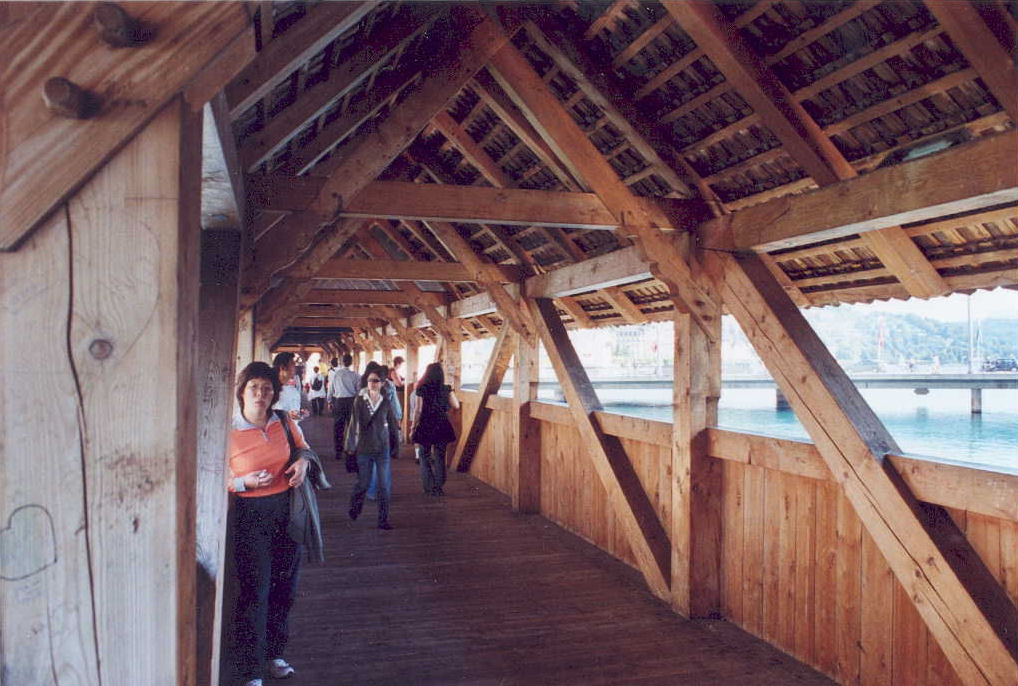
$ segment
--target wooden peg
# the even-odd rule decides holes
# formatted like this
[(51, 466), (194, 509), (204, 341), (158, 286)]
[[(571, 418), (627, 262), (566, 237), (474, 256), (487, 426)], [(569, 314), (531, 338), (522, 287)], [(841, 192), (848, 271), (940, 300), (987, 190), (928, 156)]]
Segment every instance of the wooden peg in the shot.
[(43, 88), (43, 99), (48, 109), (59, 116), (76, 119), (87, 119), (97, 113), (99, 108), (99, 100), (97, 96), (62, 77), (54, 77), (47, 80)]
[(125, 10), (115, 3), (107, 2), (100, 2), (93, 11), (93, 22), (99, 38), (108, 45), (115, 48), (139, 46), (149, 41), (155, 33), (130, 15)]

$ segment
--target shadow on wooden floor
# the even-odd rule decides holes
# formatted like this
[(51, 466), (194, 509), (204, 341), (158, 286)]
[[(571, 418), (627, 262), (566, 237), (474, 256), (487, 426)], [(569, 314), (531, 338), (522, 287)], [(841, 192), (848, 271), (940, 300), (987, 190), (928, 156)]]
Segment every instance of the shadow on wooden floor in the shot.
[(540, 517), (512, 514), (508, 498), (470, 476), (453, 474), (442, 499), (423, 495), (417, 467), (408, 451), (394, 463), (393, 532), (376, 529), (374, 504), (369, 501), (359, 521), (351, 522), (346, 515), (352, 478), (332, 457), (331, 418), (311, 418), (303, 423), (306, 435), (326, 462), (335, 489), (320, 496), (328, 560), (322, 565), (304, 565), (299, 597), (292, 615), (289, 658), (299, 672), (289, 684), (622, 684), (830, 684), (825, 677), (724, 621), (685, 621), (647, 592), (638, 573)]

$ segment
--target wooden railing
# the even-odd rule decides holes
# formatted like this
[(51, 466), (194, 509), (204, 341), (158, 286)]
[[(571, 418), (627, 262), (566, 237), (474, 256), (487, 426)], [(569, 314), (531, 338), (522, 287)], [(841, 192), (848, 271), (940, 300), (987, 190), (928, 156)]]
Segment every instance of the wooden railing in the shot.
[[(721, 585), (723, 617), (843, 683), (960, 683), (914, 608), (811, 443), (710, 428), (707, 440), (711, 456), (723, 461)], [(1018, 604), (1018, 476), (893, 454), (888, 459), (918, 499), (945, 507), (1014, 603)], [(530, 417), (539, 423), (541, 454), (541, 514), (629, 564), (636, 563), (618, 525), (566, 407), (535, 402)], [(671, 529), (671, 423), (606, 413), (596, 413), (603, 431), (620, 439), (666, 531)], [(493, 412), (470, 473), (505, 493), (512, 493), (510, 398), (493, 397), (487, 403)], [(466, 416), (472, 412), (478, 395), (462, 392)]]

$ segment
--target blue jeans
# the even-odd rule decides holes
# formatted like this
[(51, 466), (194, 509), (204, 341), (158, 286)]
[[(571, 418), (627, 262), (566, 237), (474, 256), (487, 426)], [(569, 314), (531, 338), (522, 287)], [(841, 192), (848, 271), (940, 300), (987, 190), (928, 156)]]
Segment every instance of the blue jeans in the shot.
[(353, 515), (359, 515), (363, 507), (365, 496), (368, 490), (373, 469), (377, 469), (381, 478), (382, 488), (378, 489), (377, 497), (378, 509), (378, 523), (382, 524), (388, 521), (390, 495), (391, 495), (391, 461), (388, 453), (380, 455), (357, 455), (357, 461), (359, 472), (351, 496), (350, 510)]
[[(376, 500), (377, 494), (377, 467), (373, 466), (371, 476), (370, 484), (367, 493), (367, 498), (371, 500)], [(390, 468), (386, 483), (386, 487), (391, 498), (392, 486), (392, 473)]]
[(446, 443), (438, 443), (434, 444), (419, 444), (420, 470), (423, 490), (427, 494), (440, 494), (446, 479), (446, 470), (445, 459)]

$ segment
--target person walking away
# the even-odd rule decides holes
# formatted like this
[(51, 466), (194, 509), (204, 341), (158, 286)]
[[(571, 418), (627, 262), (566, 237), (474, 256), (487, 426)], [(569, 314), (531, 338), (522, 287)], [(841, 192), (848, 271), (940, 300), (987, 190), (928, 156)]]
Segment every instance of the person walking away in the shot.
[(343, 459), (344, 455), (343, 447), (346, 428), (351, 413), (353, 400), (357, 393), (360, 379), (359, 375), (351, 369), (353, 358), (351, 354), (345, 354), (342, 359), (343, 367), (337, 370), (330, 385), (330, 395), (332, 400), (334, 423), (334, 450), (336, 460)]
[(326, 401), (328, 404), (331, 411), (331, 400), (332, 396), (331, 392), (335, 375), (338, 369), (338, 358), (331, 358), (330, 363), (330, 367), (326, 375), (325, 391), (326, 395)]
[[(294, 675), (295, 670), (283, 657), (288, 638), (288, 617), (296, 595), (301, 547), (287, 533), (290, 511), (290, 489), (301, 487), (310, 463), (302, 456), (286, 467), (291, 451), (285, 428), (279, 416), (269, 410), (282, 391), (277, 371), (264, 362), (252, 362), (243, 369), (238, 378), (236, 392), (240, 410), (234, 419), (229, 441), (228, 489), (231, 493), (234, 521), (232, 532), (237, 588), (237, 600), (233, 615), (233, 629), (229, 637), (234, 677), (247, 686), (263, 686), (263, 677), (284, 678)], [(308, 446), (296, 422), (285, 415), (296, 446), (304, 449)]]
[(437, 496), (444, 495), (443, 487), (446, 480), (445, 450), (448, 444), (454, 442), (456, 438), (452, 425), (447, 416), (450, 408), (459, 409), (459, 401), (449, 385), (444, 384), (444, 373), (441, 363), (433, 363), (428, 365), (421, 379), (417, 384), (415, 392), (416, 400), (411, 428), (411, 439), (418, 448), (422, 486), (425, 494)]
[(362, 510), (373, 468), (378, 471), (378, 528), (389, 531), (392, 527), (388, 520), (389, 512), (391, 473), (390, 448), (394, 441), (398, 441), (398, 421), (391, 401), (382, 390), (382, 384), (386, 379), (375, 366), (364, 373), (364, 386), (354, 399), (350, 419), (347, 427), (344, 445), (346, 452), (356, 456), (358, 475), (351, 494), (349, 516), (353, 521), (358, 518)]
[(316, 416), (321, 416), (326, 396), (325, 387), (325, 376), (319, 372), (319, 366), (315, 366), (313, 374), (310, 381), (310, 386), (309, 397), (311, 401), (313, 411)]

